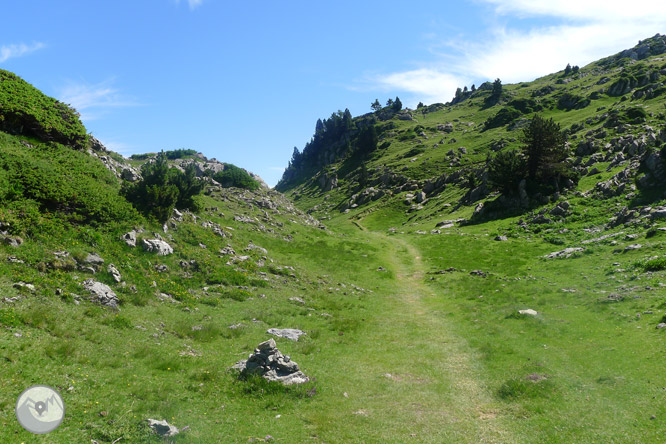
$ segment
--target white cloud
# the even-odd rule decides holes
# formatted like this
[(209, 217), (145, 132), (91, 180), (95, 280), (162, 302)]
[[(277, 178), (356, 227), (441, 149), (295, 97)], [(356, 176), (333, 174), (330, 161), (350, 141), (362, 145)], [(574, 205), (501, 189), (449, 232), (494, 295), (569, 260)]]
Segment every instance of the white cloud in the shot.
[(5, 45), (0, 46), (0, 64), (12, 58), (20, 57), (43, 48), (46, 46), (42, 43), (39, 42), (28, 45), (23, 43), (19, 44)]
[[(385, 91), (394, 91), (398, 90), (405, 91), (412, 94), (412, 95), (430, 103), (437, 102), (444, 102), (450, 100), (457, 86), (461, 85), (461, 79), (454, 74), (433, 68), (423, 68), (414, 70), (394, 73), (386, 75), (377, 76), (368, 80), (378, 89)], [(412, 107), (413, 104), (407, 104)]]
[(496, 6), (496, 11), (500, 14), (514, 14), (520, 17), (539, 16), (545, 16), (599, 22), (606, 22), (610, 20), (618, 20), (622, 21), (638, 19), (643, 20), (648, 19), (663, 23), (666, 12), (666, 3), (661, 0), (635, 0), (629, 3), (624, 0), (493, 0), (479, 0)]
[[(639, 40), (664, 31), (663, 27), (666, 20), (666, 1), (636, 0), (629, 5), (625, 1), (611, 0), (475, 0), (475, 2), (490, 5), (496, 15), (488, 21), (496, 23), (499, 16), (509, 16), (524, 19), (518, 23), (521, 28), (502, 26), (489, 28), (475, 40), (445, 41), (436, 46), (438, 61), (425, 63), (420, 68), (376, 76), (373, 81), (394, 91), (405, 91), (419, 95), (423, 100), (438, 101), (450, 101), (456, 88), (467, 84), (500, 78), (507, 83), (526, 81), (563, 69), (567, 63), (583, 66), (598, 59), (634, 46)], [(550, 22), (550, 26), (536, 25), (529, 26), (529, 17), (545, 18)], [(441, 46), (449, 49), (441, 55)]]
[(111, 108), (117, 108), (135, 106), (139, 105), (135, 101), (121, 94), (116, 88), (112, 87), (113, 80), (108, 80), (97, 84), (79, 83), (70, 82), (59, 91), (57, 95), (62, 102), (67, 103), (74, 107), (81, 115), (82, 121), (89, 121), (98, 119)]

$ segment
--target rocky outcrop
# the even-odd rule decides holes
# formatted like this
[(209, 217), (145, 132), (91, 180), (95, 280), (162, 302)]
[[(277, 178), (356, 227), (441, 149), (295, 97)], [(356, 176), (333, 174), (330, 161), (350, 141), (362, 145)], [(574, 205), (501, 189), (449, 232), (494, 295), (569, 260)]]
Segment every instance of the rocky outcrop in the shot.
[(277, 348), (274, 339), (260, 343), (247, 360), (240, 361), (233, 366), (232, 370), (238, 371), (241, 377), (252, 375), (258, 375), (269, 381), (279, 382), (284, 385), (290, 385), (307, 383), (309, 379), (299, 368), (296, 362), (291, 361), (290, 357), (282, 354)]
[(88, 279), (81, 284), (85, 289), (91, 293), (93, 301), (101, 304), (102, 305), (117, 308), (119, 300), (117, 296), (113, 290), (105, 284), (95, 281), (92, 279)]
[(155, 253), (159, 256), (165, 256), (173, 253), (173, 248), (166, 242), (162, 240), (158, 239), (143, 239), (142, 243), (144, 250), (150, 252)]

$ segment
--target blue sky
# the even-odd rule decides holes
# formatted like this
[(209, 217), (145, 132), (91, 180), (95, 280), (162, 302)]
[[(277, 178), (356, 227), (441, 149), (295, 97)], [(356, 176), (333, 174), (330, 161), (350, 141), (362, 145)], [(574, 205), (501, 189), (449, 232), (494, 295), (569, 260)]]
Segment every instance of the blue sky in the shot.
[(666, 32), (666, 1), (541, 0), (395, 1), (351, 1), (319, 2), (295, 0), (280, 2), (238, 2), (215, 0), (126, 0), (104, 1), (78, 0), (23, 0), (5, 3), (0, 34), (0, 68), (11, 70), (46, 93), (77, 107), (88, 130), (111, 149), (126, 154), (191, 147), (221, 161), (230, 162), (261, 175), (271, 186), (277, 182), (296, 145), (300, 150), (313, 134), (316, 120), (348, 107), (354, 116), (368, 112), (373, 100), (399, 96), (406, 106), (449, 101), (457, 87), (499, 78), (505, 83), (528, 81), (563, 68), (568, 63), (582, 65), (635, 45), (639, 39)]

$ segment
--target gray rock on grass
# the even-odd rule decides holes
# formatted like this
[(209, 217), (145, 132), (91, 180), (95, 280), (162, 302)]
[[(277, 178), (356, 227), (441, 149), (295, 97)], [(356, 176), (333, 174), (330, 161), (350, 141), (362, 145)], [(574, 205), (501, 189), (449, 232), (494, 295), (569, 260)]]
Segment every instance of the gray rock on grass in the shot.
[(173, 253), (173, 248), (166, 242), (162, 240), (158, 239), (145, 239), (142, 241), (144, 250), (151, 252), (157, 253), (158, 256), (165, 256)]
[(95, 281), (92, 279), (87, 279), (81, 284), (86, 290), (90, 292), (94, 300), (102, 305), (107, 306), (114, 308), (117, 308), (119, 300), (117, 296), (113, 290), (105, 284)]
[(294, 341), (298, 341), (301, 336), (307, 334), (299, 329), (289, 329), (291, 328), (283, 329), (271, 328), (267, 330), (267, 334), (268, 333), (275, 336), (285, 338)]
[(136, 236), (137, 235), (136, 231), (133, 230), (127, 233), (126, 233), (121, 237), (124, 242), (129, 246), (131, 247), (135, 247), (137, 239)]
[(166, 437), (175, 436), (181, 432), (174, 426), (170, 424), (165, 420), (147, 419), (149, 427), (154, 431), (157, 435)]

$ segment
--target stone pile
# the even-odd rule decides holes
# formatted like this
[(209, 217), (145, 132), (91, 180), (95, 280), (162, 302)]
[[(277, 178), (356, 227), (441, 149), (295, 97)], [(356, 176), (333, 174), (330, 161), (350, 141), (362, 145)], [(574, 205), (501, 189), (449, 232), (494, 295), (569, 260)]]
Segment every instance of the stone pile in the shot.
[(309, 379), (299, 368), (298, 364), (291, 360), (289, 356), (284, 355), (278, 350), (274, 338), (267, 341), (260, 343), (247, 360), (240, 361), (233, 366), (232, 369), (239, 372), (241, 376), (254, 375), (259, 375), (269, 381), (279, 382), (286, 386), (290, 385), (307, 383)]

